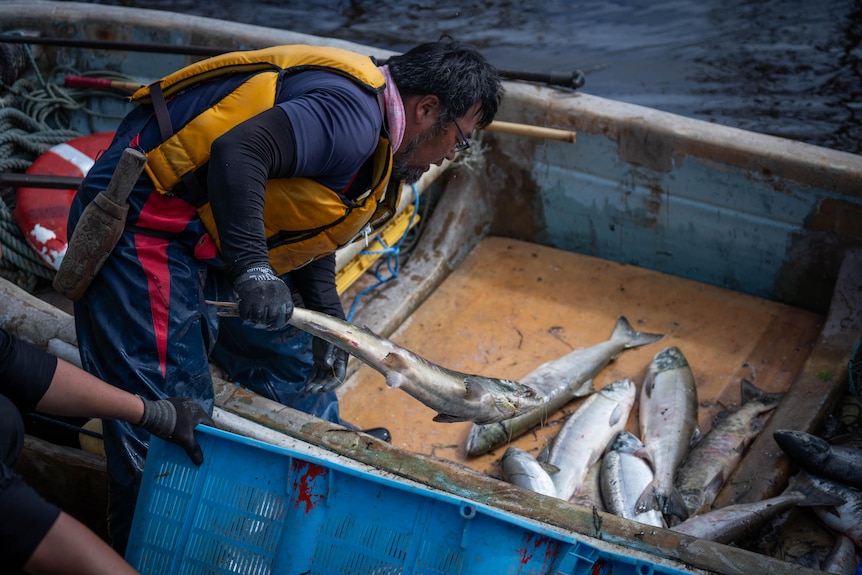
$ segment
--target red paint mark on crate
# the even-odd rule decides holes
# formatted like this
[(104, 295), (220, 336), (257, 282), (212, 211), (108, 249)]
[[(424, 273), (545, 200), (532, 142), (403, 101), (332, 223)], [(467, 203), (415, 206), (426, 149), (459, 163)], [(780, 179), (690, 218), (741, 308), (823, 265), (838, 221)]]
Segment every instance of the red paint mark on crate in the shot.
[(546, 547), (545, 548), (545, 571), (549, 570), (550, 566), (554, 564), (559, 554), (559, 546), (556, 542), (549, 539)]
[(526, 565), (533, 559), (535, 549), (545, 548), (545, 554), (551, 553), (551, 542), (550, 538), (544, 536), (538, 537), (532, 543), (532, 549), (530, 549), (530, 541), (535, 534), (531, 533), (527, 535), (527, 538), (524, 547), (516, 549), (516, 551), (520, 556), (520, 562), (522, 565)]
[(315, 493), (316, 482), (317, 478), (325, 476), (326, 468), (322, 466), (306, 462), (294, 460), (293, 466), (300, 474), (296, 483), (294, 486), (296, 494), (296, 503), (297, 507), (301, 504), (305, 504), (305, 513), (308, 514), (315, 506), (318, 502), (324, 498), (324, 494), (320, 493)]

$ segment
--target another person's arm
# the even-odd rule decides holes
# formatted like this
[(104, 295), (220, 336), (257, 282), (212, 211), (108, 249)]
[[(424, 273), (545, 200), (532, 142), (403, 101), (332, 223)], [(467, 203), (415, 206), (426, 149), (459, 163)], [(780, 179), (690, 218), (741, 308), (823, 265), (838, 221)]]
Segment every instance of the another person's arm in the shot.
[(67, 416), (83, 416), (96, 418), (117, 419), (136, 424), (140, 423), (143, 416), (144, 405), (140, 398), (112, 385), (107, 384), (89, 373), (59, 358), (49, 387), (36, 406), (36, 411), (48, 414)]
[(156, 436), (180, 445), (197, 465), (202, 462), (202, 455), (193, 431), (198, 422), (213, 426), (212, 418), (192, 399), (184, 396), (152, 401), (136, 396), (105, 382), (72, 364), (58, 358), (8, 334), (5, 330), (0, 329), (0, 391), (14, 402), (24, 412), (33, 410), (54, 415), (91, 417), (122, 420), (142, 427)]
[(122, 420), (142, 427), (154, 435), (182, 446), (194, 463), (199, 465), (203, 459), (201, 450), (194, 436), (194, 428), (199, 422), (213, 427), (213, 419), (190, 397), (175, 397), (153, 401), (136, 396), (104, 382), (85, 371), (59, 358), (51, 383), (35, 407), (37, 411), (55, 415), (82, 416)]
[(33, 575), (68, 575), (85, 573), (89, 575), (135, 575), (139, 573), (133, 568), (112, 548), (98, 536), (84, 525), (66, 513), (61, 511), (57, 519), (50, 528), (24, 565), (24, 572)]
[[(22, 412), (35, 410), (56, 415), (87, 416), (124, 420), (145, 427), (153, 433), (180, 444), (197, 463), (201, 460), (200, 449), (194, 438), (193, 429), (198, 422), (212, 425), (212, 420), (200, 406), (189, 398), (172, 398), (155, 402), (148, 401), (108, 384), (79, 368), (14, 337), (0, 327), (0, 392), (14, 402)], [(9, 475), (1, 482), (4, 489), (16, 489), (19, 496), (14, 501), (31, 499), (32, 503), (14, 511), (29, 516), (35, 523), (22, 520), (19, 525), (25, 530), (28, 524), (41, 525), (45, 532), (31, 533), (20, 540), (38, 541), (24, 564), (25, 572), (33, 574), (130, 574), (137, 573), (111, 547), (81, 523), (40, 498), (16, 476)], [(26, 556), (30, 549), (16, 549)]]

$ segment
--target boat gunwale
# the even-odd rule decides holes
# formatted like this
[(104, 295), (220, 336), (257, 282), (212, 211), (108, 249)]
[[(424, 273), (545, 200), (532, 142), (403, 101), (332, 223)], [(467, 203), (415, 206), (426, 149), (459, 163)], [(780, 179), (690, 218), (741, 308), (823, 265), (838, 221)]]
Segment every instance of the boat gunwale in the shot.
[[(603, 136), (618, 143), (623, 160), (661, 172), (667, 172), (688, 156), (757, 172), (764, 179), (778, 179), (827, 190), (839, 195), (862, 199), (862, 156), (785, 138), (682, 116), (669, 112), (592, 95), (583, 91), (573, 92), (550, 87), (519, 82), (505, 82), (506, 94), (510, 101), (519, 103), (516, 111), (507, 109), (505, 97), (501, 111), (502, 116), (516, 116), (526, 110), (539, 111), (532, 118), (515, 117), (513, 121), (529, 122), (591, 135)], [(627, 139), (645, 140), (648, 136), (651, 145), (661, 148), (661, 158), (645, 158), (641, 155), (626, 156)]]

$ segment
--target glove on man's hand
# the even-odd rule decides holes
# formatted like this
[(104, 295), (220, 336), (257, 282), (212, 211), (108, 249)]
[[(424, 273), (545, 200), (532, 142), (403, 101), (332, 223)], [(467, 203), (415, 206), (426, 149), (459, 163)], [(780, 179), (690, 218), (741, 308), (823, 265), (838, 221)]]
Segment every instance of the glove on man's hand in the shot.
[(141, 397), (144, 405), (144, 413), (139, 426), (147, 430), (153, 435), (181, 446), (197, 466), (203, 462), (203, 455), (199, 445), (194, 435), (194, 427), (199, 423), (214, 427), (214, 423), (212, 419), (194, 399), (187, 397), (174, 397), (153, 401)]
[(278, 277), (270, 266), (265, 264), (252, 267), (237, 276), (234, 282), (234, 288), (238, 296), (238, 314), (243, 321), (256, 327), (277, 330), (285, 327), (293, 312), (293, 302), (290, 288), (282, 279)]
[(320, 338), (314, 337), (312, 341), (313, 367), (305, 383), (305, 392), (310, 393), (319, 393), (334, 390), (344, 382), (346, 374), (346, 369), (349, 356), (347, 352)]

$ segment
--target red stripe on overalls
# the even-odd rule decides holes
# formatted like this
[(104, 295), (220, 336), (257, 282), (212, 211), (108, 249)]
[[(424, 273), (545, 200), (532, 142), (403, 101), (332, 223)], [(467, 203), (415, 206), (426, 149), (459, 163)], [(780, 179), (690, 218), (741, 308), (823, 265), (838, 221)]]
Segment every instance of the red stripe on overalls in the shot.
[[(152, 317), (153, 330), (162, 376), (166, 377), (166, 362), (170, 304), (170, 293), (171, 281), (167, 251), (169, 240), (135, 233), (135, 248), (147, 279), (147, 287)], [(142, 208), (137, 221), (138, 227), (174, 233), (180, 233), (196, 213), (195, 207), (175, 197), (169, 197), (154, 190), (149, 197)]]

